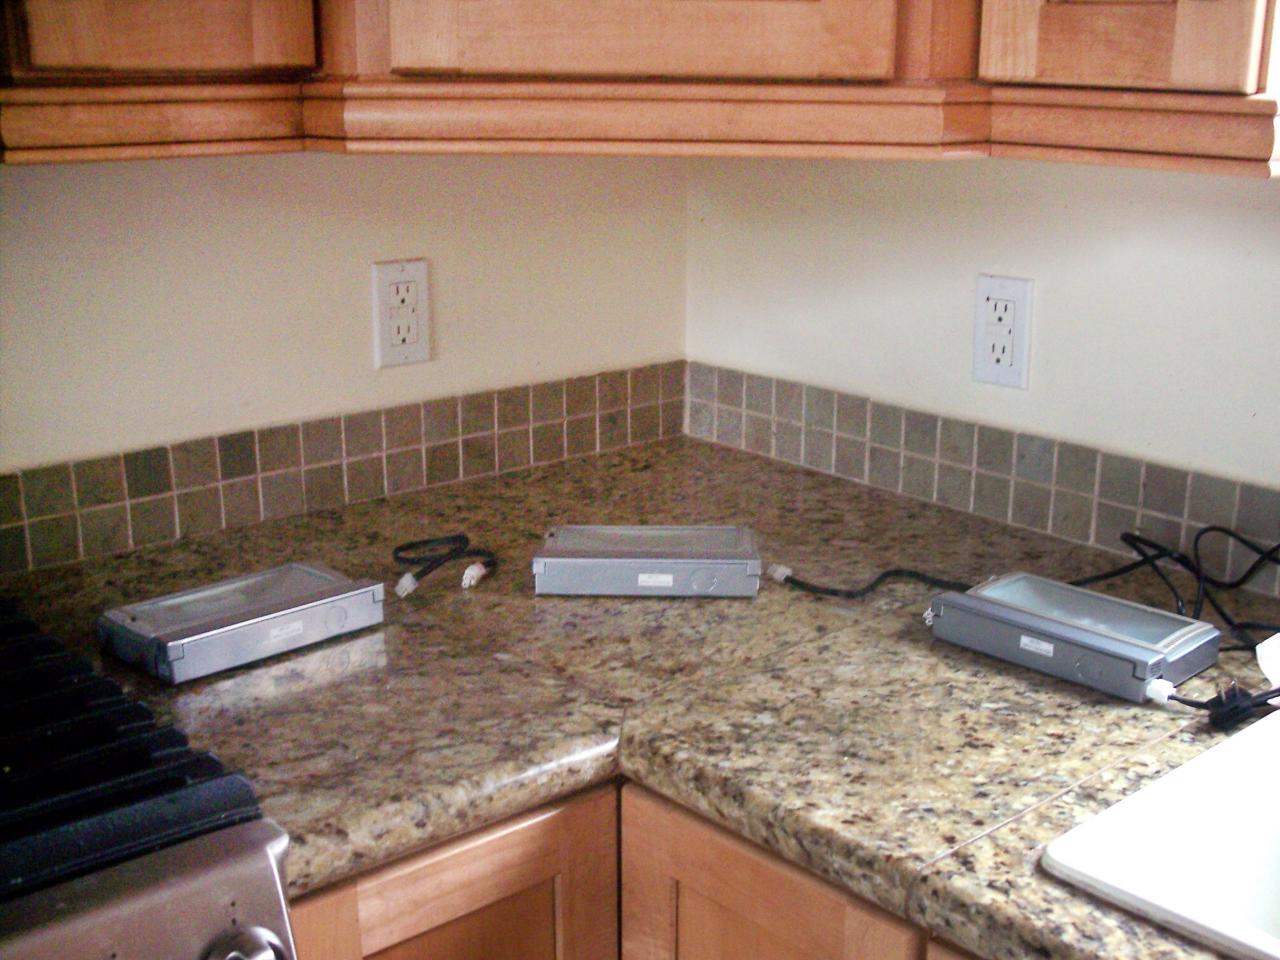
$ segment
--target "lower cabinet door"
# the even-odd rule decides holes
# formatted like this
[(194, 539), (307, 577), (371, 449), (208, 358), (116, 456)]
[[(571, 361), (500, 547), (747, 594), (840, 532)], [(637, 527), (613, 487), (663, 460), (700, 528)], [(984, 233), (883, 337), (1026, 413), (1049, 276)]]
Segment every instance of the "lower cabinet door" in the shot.
[(622, 842), (623, 960), (918, 960), (924, 949), (924, 934), (912, 925), (842, 891), (641, 788), (625, 786), (622, 804)]
[(341, 886), (303, 898), (291, 907), (291, 922), (300, 960), (617, 960), (617, 790), (610, 785), (526, 814), (383, 868)]

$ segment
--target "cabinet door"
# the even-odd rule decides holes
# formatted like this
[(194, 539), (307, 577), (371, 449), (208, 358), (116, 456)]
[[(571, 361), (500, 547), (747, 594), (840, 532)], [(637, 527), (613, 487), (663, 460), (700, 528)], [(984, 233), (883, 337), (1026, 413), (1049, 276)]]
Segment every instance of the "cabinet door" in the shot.
[(43, 75), (80, 72), (144, 74), (148, 73), (217, 72), (243, 73), (314, 66), (315, 57), (311, 0), (84, 0), (22, 0), (13, 32), (17, 38), (14, 73)]
[(458, 72), (466, 74), (497, 74), (839, 79), (888, 79), (893, 69), (896, 0), (390, 0), (391, 70), (398, 72)]
[(623, 789), (623, 960), (916, 960), (923, 951), (923, 934), (911, 925), (832, 886), (656, 796), (632, 785)]
[(926, 954), (926, 960), (978, 960), (974, 956), (936, 940), (931, 940), (928, 944)]
[(338, 888), (308, 896), (291, 906), (291, 921), (299, 960), (565, 960), (617, 960), (617, 791), (611, 785), (513, 819), (381, 869)]
[(986, 0), (983, 5), (980, 63), (980, 77), (991, 81), (1220, 92), (1254, 93), (1258, 90), (1267, 0), (1005, 0)]

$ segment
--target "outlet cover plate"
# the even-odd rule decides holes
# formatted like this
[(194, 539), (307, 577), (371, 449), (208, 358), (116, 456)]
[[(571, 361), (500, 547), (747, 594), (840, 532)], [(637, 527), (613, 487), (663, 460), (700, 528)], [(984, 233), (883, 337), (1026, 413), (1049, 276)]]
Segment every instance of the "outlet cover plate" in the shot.
[(974, 381), (1027, 390), (1029, 381), (1030, 340), (1033, 288), (1033, 280), (982, 274), (978, 278), (974, 320), (972, 377)]
[(372, 265), (372, 303), (375, 368), (424, 362), (430, 360), (431, 333), (427, 263), (425, 258), (377, 262)]

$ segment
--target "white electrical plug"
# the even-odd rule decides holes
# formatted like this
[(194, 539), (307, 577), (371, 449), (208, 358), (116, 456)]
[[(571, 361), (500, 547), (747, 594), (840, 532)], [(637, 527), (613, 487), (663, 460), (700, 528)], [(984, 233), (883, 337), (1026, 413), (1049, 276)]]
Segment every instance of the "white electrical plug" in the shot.
[(488, 575), (490, 569), (482, 562), (475, 562), (467, 567), (464, 571), (461, 584), (464, 589), (470, 589), (477, 585), (482, 579)]
[(769, 577), (781, 583), (785, 582), (793, 573), (792, 568), (781, 564), (773, 564), (768, 567), (766, 572)]

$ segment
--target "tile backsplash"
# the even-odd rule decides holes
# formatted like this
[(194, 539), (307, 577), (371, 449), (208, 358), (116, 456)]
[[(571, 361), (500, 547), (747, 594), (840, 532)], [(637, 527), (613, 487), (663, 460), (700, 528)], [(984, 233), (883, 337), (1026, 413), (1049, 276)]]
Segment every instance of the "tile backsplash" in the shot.
[[(1134, 529), (1189, 551), (1196, 532), (1208, 524), (1226, 525), (1268, 546), (1280, 540), (1280, 491), (1190, 471), (1032, 434), (1018, 433), (805, 384), (679, 361), (249, 430), (0, 475), (0, 573), (45, 567), (191, 536), (604, 451), (682, 433), (1071, 540), (1129, 554), (1118, 536)], [(1255, 555), (1219, 537), (1210, 537), (1203, 552), (1211, 573), (1238, 575)], [(1273, 564), (1249, 585), (1252, 590), (1280, 596), (1280, 578)]]
[[(1131, 529), (1189, 552), (1196, 533), (1206, 525), (1224, 525), (1268, 546), (1280, 541), (1280, 491), (1111, 453), (1048, 437), (1014, 432), (799, 383), (695, 363), (688, 366), (688, 434), (697, 437), (1045, 533), (1131, 555), (1118, 536)], [(1205, 537), (1201, 556), (1215, 575), (1242, 573), (1257, 555), (1219, 536)], [(1265, 594), (1280, 595), (1278, 568), (1269, 564), (1248, 586)]]
[(579, 456), (683, 433), (686, 362), (681, 360), (569, 379), (508, 388), (188, 440), (170, 445), (0, 475), (0, 573), (43, 567), (282, 517)]

